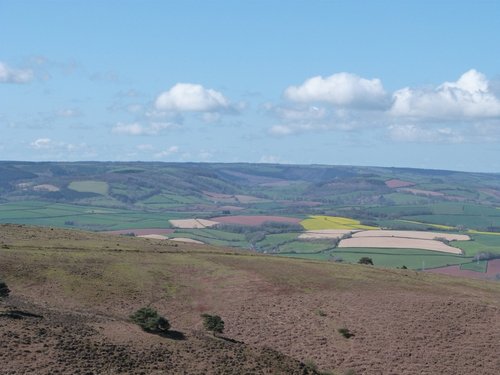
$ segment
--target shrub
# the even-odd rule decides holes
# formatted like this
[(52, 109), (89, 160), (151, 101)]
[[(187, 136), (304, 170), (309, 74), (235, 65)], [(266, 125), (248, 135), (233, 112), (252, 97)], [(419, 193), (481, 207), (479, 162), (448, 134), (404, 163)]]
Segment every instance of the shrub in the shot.
[(224, 322), (221, 318), (220, 316), (216, 315), (203, 314), (200, 316), (204, 319), (203, 324), (206, 330), (211, 331), (212, 331), (214, 335), (217, 333), (223, 333), (224, 329)]
[(312, 372), (317, 372), (318, 370), (318, 368), (316, 364), (313, 360), (306, 360), (304, 363), (305, 367), (308, 369), (314, 371)]
[(372, 258), (368, 257), (361, 257), (358, 262), (358, 264), (373, 265), (373, 261)]
[(339, 328), (338, 331), (344, 338), (349, 338), (353, 336), (355, 335), (348, 330), (350, 329), (344, 328)]
[(322, 317), (323, 317), (327, 316), (326, 312), (322, 311), (324, 310), (319, 309), (318, 311), (317, 309), (317, 314)]
[(0, 282), (0, 300), (8, 297), (10, 293), (10, 290), (5, 282), (1, 281)]
[(167, 319), (159, 315), (155, 309), (149, 307), (145, 307), (136, 311), (130, 318), (133, 322), (139, 325), (144, 331), (151, 332), (167, 332), (170, 328), (170, 324)]

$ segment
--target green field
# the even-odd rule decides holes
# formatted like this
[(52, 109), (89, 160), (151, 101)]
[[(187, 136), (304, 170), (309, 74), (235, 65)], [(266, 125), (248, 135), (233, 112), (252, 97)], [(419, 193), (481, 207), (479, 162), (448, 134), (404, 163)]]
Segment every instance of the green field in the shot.
[(0, 223), (10, 223), (14, 222), (23, 224), (47, 226), (52, 226), (91, 230), (110, 230), (129, 229), (152, 228), (170, 228), (169, 219), (183, 218), (182, 214), (167, 214), (136, 212), (127, 210), (88, 206), (72, 205), (59, 203), (53, 204), (49, 204), (38, 202), (29, 201), (20, 203), (10, 203), (0, 204)]
[(500, 235), (476, 234), (470, 234), (472, 241), (460, 241), (454, 242), (454, 246), (464, 250), (466, 256), (473, 256), (478, 253), (485, 252), (500, 254)]
[(68, 186), (69, 189), (79, 192), (95, 193), (97, 194), (104, 195), (108, 194), (109, 186), (107, 182), (99, 181), (88, 180), (86, 181), (75, 181), (71, 182)]
[[(487, 233), (500, 232), (500, 175), (397, 168), (307, 165), (280, 165), (205, 163), (96, 163), (92, 162), (50, 163), (0, 162), (0, 223), (15, 223), (96, 231), (150, 228), (170, 228), (169, 219), (206, 219), (223, 215), (273, 215), (301, 218), (303, 227), (290, 227), (218, 228), (176, 230), (174, 236), (192, 238), (208, 244), (249, 249), (259, 252), (326, 260), (341, 258), (346, 262), (357, 262), (360, 256), (373, 256), (376, 264), (385, 267), (399, 267), (405, 265), (412, 268), (431, 267), (470, 263), (475, 255), (481, 253), (500, 254), (500, 236)], [(452, 244), (464, 251), (464, 257), (409, 249), (332, 249), (335, 241), (298, 241), (301, 231), (309, 229), (341, 229), (356, 230), (376, 228), (458, 232), (470, 234), (473, 240)], [(390, 178), (413, 182), (415, 189), (442, 192), (444, 196), (426, 196), (413, 194), (398, 188), (389, 188), (386, 183)], [(63, 188), (56, 192), (38, 191), (34, 186), (52, 184)], [(256, 197), (255, 201), (240, 201), (234, 198), (238, 195)]]
[(442, 267), (450, 265), (458, 265), (464, 263), (471, 263), (472, 257), (467, 257), (450, 255), (433, 251), (428, 251), (416, 249), (394, 249), (372, 248), (357, 248), (351, 250), (337, 249), (323, 253), (309, 254), (305, 253), (295, 254), (286, 254), (286, 256), (308, 259), (332, 261), (340, 258), (343, 262), (352, 263), (357, 263), (360, 258), (365, 256), (372, 258), (375, 266), (391, 268), (399, 268), (404, 265), (408, 268), (418, 270), (432, 268)]

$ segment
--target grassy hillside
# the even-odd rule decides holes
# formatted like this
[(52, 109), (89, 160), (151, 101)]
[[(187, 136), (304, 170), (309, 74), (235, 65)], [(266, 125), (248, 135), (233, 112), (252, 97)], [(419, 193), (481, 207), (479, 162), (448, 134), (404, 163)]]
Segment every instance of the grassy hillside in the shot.
[[(0, 315), (1, 339), (7, 339), (6, 332), (14, 332), (21, 338), (11, 344), (15, 354), (23, 351), (23, 361), (11, 361), (9, 352), (3, 352), (0, 359), (3, 368), (48, 373), (57, 366), (77, 366), (81, 371), (141, 373), (177, 373), (182, 369), (190, 373), (307, 373), (304, 363), (339, 375), (351, 370), (358, 374), (399, 373), (435, 373), (470, 374), (480, 369), (481, 374), (494, 374), (498, 368), (500, 301), (500, 284), (403, 270), (378, 269), (368, 266), (342, 264), (268, 256), (231, 249), (55, 229), (4, 225), (0, 227), (0, 275), (13, 291), (8, 303), (13, 308), (44, 316), (44, 319), (27, 316), (17, 321)], [(152, 306), (169, 319), (175, 336), (163, 337), (144, 333), (129, 322), (128, 316), (142, 306)], [(226, 322), (225, 341), (203, 333), (201, 313), (219, 314)], [(105, 361), (107, 349), (122, 354), (111, 361)], [(344, 327), (355, 335), (348, 339), (337, 332)], [(46, 347), (35, 333), (44, 331)]]
[[(221, 225), (213, 229), (176, 228), (171, 237), (190, 238), (208, 244), (240, 248), (295, 257), (304, 255), (310, 259), (326, 260), (341, 259), (345, 262), (357, 262), (359, 256), (374, 256), (377, 266), (390, 267), (406, 266), (415, 269), (472, 263), (476, 255), (487, 253), (500, 257), (500, 175), (492, 174), (398, 168), (342, 166), (196, 163), (90, 162), (60, 163), (0, 162), (0, 223), (15, 223), (99, 231), (127, 230), (131, 233), (139, 229), (168, 229), (174, 227), (169, 220), (182, 219), (224, 219)], [(454, 257), (444, 254), (419, 253), (370, 250), (370, 246), (340, 253), (334, 241), (311, 243), (298, 240), (299, 233), (309, 229), (372, 229), (376, 228), (463, 233), (472, 235), (472, 242), (455, 242), (451, 245), (463, 249), (463, 255)], [(294, 220), (301, 225), (277, 228), (262, 220), (258, 221), (257, 217), (267, 216), (271, 220)], [(470, 267), (480, 274), (486, 267)], [(244, 224), (235, 217), (245, 216)]]

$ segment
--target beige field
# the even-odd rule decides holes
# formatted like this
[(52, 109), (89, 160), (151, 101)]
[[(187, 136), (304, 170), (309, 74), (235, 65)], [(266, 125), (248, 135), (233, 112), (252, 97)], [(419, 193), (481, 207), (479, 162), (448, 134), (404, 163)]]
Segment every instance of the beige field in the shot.
[(38, 191), (42, 191), (55, 192), (60, 191), (60, 188), (54, 185), (48, 184), (40, 184), (42, 185), (37, 185), (33, 187), (33, 190)]
[(419, 249), (443, 252), (454, 254), (462, 254), (461, 249), (455, 248), (445, 244), (439, 241), (422, 239), (403, 238), (393, 237), (357, 237), (355, 238), (349, 238), (341, 241), (338, 246), (340, 248), (384, 248)]
[(467, 235), (447, 233), (435, 232), (413, 231), (391, 230), (372, 230), (370, 231), (364, 231), (358, 232), (353, 234), (352, 237), (390, 237), (407, 238), (418, 239), (433, 240), (437, 238), (443, 238), (449, 241), (467, 241), (471, 238)]
[(178, 220), (169, 220), (172, 226), (183, 229), (201, 229), (215, 226), (215, 225), (219, 224), (218, 222), (210, 220), (200, 219), (180, 219)]
[(425, 190), (408, 188), (404, 188), (399, 190), (409, 192), (413, 194), (419, 195), (432, 196), (444, 196), (445, 194), (440, 192)]
[(345, 234), (353, 233), (353, 230), (341, 229), (324, 229), (322, 230), (310, 230), (303, 233), (298, 236), (298, 239), (304, 240), (327, 239), (337, 239), (341, 238)]
[(155, 239), (164, 240), (168, 238), (168, 237), (162, 235), (156, 234), (147, 234), (145, 235), (140, 235), (136, 237), (139, 237), (144, 238)]
[(169, 238), (170, 241), (173, 241), (186, 243), (201, 244), (205, 244), (202, 242), (194, 239), (182, 237), (176, 237), (174, 238)]

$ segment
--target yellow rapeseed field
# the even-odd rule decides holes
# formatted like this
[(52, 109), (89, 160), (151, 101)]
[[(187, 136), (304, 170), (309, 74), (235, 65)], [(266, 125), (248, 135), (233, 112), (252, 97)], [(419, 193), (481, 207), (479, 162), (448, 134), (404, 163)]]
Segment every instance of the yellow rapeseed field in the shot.
[(358, 229), (363, 230), (378, 229), (378, 227), (363, 225), (357, 220), (352, 219), (344, 217), (330, 216), (325, 216), (315, 215), (308, 218), (302, 221), (301, 224), (306, 230), (336, 229), (351, 229), (355, 230)]

